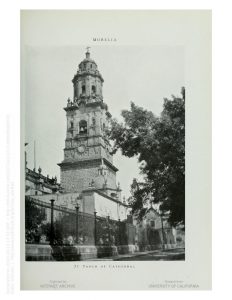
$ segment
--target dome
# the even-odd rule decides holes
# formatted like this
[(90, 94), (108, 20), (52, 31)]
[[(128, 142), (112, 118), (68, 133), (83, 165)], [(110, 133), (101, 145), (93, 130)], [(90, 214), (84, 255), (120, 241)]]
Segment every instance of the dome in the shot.
[(98, 102), (103, 100), (102, 91), (102, 86), (104, 81), (102, 77), (102, 76), (98, 70), (97, 64), (95, 62), (90, 56), (89, 47), (87, 47), (87, 50), (85, 59), (81, 61), (82, 62), (78, 65), (78, 69), (77, 72), (72, 80), (74, 89), (74, 98), (77, 102), (81, 100), (83, 103), (84, 99), (86, 103)]
[(93, 70), (93, 71), (97, 70), (97, 66), (96, 62), (92, 59), (90, 57), (90, 53), (88, 49), (86, 53), (86, 58), (82, 61), (81, 62), (79, 65), (79, 70), (83, 70), (81, 71), (88, 70)]
[(95, 77), (99, 77), (102, 82), (104, 82), (104, 81), (99, 71), (98, 72), (98, 67), (96, 63), (90, 56), (89, 47), (87, 47), (87, 50), (85, 59), (81, 61), (79, 65), (78, 64), (78, 69), (76, 75), (74, 75), (73, 82), (76, 81), (79, 76), (85, 76), (90, 75)]

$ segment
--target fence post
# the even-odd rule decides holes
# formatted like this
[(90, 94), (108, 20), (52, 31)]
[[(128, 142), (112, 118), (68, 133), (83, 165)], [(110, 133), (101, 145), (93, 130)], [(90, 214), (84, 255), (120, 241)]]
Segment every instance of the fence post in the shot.
[(108, 220), (108, 233), (109, 245), (111, 245), (111, 241), (110, 232), (110, 217), (109, 214), (107, 218)]
[(161, 221), (162, 233), (162, 250), (165, 250), (165, 244), (164, 246), (165, 243), (164, 238), (164, 234), (163, 221), (162, 215), (159, 217), (161, 217)]
[(95, 247), (97, 244), (97, 213), (95, 209), (94, 214), (94, 237)]
[(121, 222), (119, 217), (118, 222), (118, 226), (119, 232), (118, 233), (119, 241), (119, 245), (121, 245)]
[(54, 214), (54, 201), (56, 200), (52, 199), (50, 200), (51, 202), (51, 220), (50, 235), (50, 245), (53, 245), (54, 243), (54, 224), (53, 220)]
[(76, 244), (80, 243), (79, 242), (79, 232), (78, 223), (78, 219), (79, 205), (77, 204), (75, 208), (76, 208)]

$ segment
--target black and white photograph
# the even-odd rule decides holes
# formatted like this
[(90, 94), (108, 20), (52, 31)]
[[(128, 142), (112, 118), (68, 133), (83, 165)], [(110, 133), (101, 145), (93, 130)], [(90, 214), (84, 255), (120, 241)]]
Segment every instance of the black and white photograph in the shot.
[[(182, 49), (170, 47), (115, 47), (93, 47), (82, 48), (53, 49), (47, 52), (39, 49), (28, 49), (28, 65), (26, 74), (31, 82), (26, 86), (25, 159), (25, 234), (26, 260), (87, 260), (100, 259), (123, 260), (183, 260), (185, 244), (185, 95), (183, 68), (184, 53)], [(121, 113), (120, 121), (114, 117), (114, 110)], [(72, 80), (64, 75), (75, 71)], [(70, 91), (64, 99), (62, 96), (68, 87)], [(72, 68), (68, 69), (75, 57), (77, 61)], [(116, 165), (113, 157), (119, 152)], [(97, 57), (102, 57), (99, 67)], [(162, 93), (170, 98), (161, 97)], [(56, 158), (61, 160), (56, 165)]]

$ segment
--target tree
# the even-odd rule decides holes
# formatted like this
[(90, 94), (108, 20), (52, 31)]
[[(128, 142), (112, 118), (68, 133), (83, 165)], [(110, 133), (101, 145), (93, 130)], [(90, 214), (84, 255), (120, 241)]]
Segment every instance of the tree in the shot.
[(164, 99), (163, 110), (160, 116), (156, 117), (153, 113), (137, 106), (132, 101), (130, 110), (122, 110), (122, 116), (125, 122), (121, 123), (114, 119), (112, 120), (111, 125), (110, 137), (114, 143), (113, 148), (113, 154), (120, 148), (123, 155), (130, 157), (137, 156), (140, 164), (140, 168), (141, 172), (144, 176), (144, 183), (138, 183), (137, 189), (133, 191), (133, 196), (130, 200), (133, 212), (137, 212), (142, 215), (144, 208), (144, 203), (148, 200), (160, 204), (160, 210), (169, 216), (169, 222), (174, 226), (180, 223), (184, 224), (185, 220), (185, 90), (183, 87), (181, 91), (182, 97), (178, 97), (172, 96), (172, 99)]
[(40, 231), (40, 226), (42, 222), (45, 218), (45, 209), (43, 208), (39, 208), (30, 198), (29, 200), (26, 196), (25, 201), (25, 234), (26, 242), (34, 242), (39, 243), (41, 234)]
[(34, 230), (38, 228), (38, 227), (42, 222), (45, 218), (45, 209), (43, 208), (38, 207), (33, 201), (33, 200), (25, 198), (25, 229), (28, 230)]

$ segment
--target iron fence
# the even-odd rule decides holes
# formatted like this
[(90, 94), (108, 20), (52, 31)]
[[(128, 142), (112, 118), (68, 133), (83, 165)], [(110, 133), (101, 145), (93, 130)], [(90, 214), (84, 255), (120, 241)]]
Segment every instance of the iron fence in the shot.
[(135, 244), (135, 227), (127, 221), (113, 220), (108, 217), (103, 217), (97, 216), (97, 211), (93, 215), (81, 212), (79, 212), (79, 208), (77, 206), (75, 210), (60, 206), (54, 204), (54, 200), (50, 199), (50, 204), (26, 195), (25, 223), (26, 243), (42, 243), (56, 245), (72, 245), (76, 244), (81, 245), (93, 245), (104, 246)]

